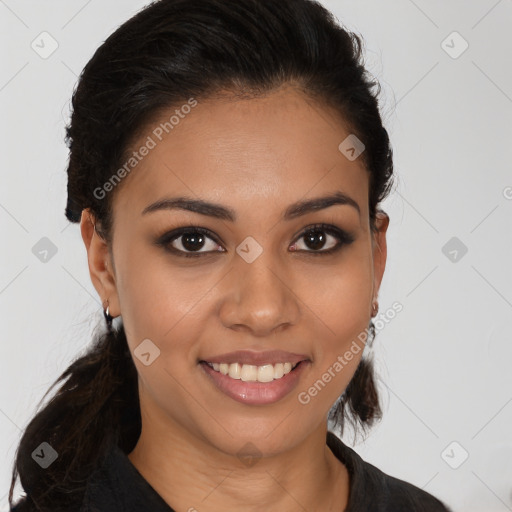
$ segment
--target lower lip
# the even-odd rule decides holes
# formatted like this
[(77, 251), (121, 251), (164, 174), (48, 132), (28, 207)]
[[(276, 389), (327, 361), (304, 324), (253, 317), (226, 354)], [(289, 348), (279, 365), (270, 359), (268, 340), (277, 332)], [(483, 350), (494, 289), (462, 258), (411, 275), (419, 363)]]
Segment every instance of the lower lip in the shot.
[(201, 361), (200, 365), (203, 369), (212, 379), (217, 388), (233, 399), (244, 404), (255, 405), (263, 405), (275, 403), (290, 393), (297, 385), (299, 380), (309, 361), (301, 361), (294, 369), (282, 377), (267, 383), (255, 382), (253, 381), (245, 382), (239, 379), (235, 379), (214, 370), (207, 364)]

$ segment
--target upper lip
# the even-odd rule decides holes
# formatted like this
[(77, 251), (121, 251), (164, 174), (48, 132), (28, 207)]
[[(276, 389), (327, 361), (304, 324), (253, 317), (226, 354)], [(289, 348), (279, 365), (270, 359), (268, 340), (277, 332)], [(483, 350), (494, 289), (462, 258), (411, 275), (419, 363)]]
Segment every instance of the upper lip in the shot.
[(241, 350), (219, 355), (201, 360), (203, 361), (213, 363), (228, 363), (226, 364), (236, 363), (260, 366), (268, 364), (273, 364), (289, 362), (294, 364), (304, 360), (309, 360), (308, 355), (292, 353), (280, 350), (264, 351), (258, 352), (256, 351)]

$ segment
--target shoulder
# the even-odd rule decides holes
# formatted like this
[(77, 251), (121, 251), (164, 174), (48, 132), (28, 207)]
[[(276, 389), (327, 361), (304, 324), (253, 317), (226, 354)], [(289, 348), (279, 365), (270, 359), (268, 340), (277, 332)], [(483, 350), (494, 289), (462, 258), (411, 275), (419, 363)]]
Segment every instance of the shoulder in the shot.
[(346, 466), (349, 472), (351, 481), (350, 486), (349, 504), (346, 512), (361, 511), (384, 512), (451, 512), (449, 508), (437, 498), (420, 488), (406, 481), (396, 478), (385, 473), (373, 465), (363, 460), (357, 452), (343, 443), (339, 438), (329, 431), (327, 444), (333, 452)]
[(362, 460), (364, 467), (365, 480), (374, 480), (380, 488), (379, 492), (375, 495), (379, 496), (378, 506), (378, 510), (393, 512), (407, 512), (411, 511), (418, 512), (450, 512), (446, 505), (433, 495), (414, 485), (408, 482), (389, 475), (383, 472), (374, 466)]
[(9, 512), (34, 512), (37, 510), (33, 504), (32, 501), (27, 498), (27, 496), (24, 496), (18, 500), (9, 510)]
[[(36, 507), (32, 500), (25, 495), (18, 500), (9, 510), (9, 512), (40, 512), (40, 509)], [(68, 507), (52, 507), (52, 512), (76, 512), (83, 509), (72, 507), (72, 510)]]

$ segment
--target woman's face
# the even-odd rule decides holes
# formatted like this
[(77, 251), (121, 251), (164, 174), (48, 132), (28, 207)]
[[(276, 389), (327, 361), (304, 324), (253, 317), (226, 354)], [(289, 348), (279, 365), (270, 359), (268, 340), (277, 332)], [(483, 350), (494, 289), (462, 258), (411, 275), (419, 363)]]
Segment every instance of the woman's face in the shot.
[[(161, 126), (176, 112), (174, 108), (148, 129), (134, 147), (138, 163), (115, 191), (112, 256), (106, 271), (113, 273), (110, 281), (105, 272), (92, 276), (102, 300), (108, 298), (112, 316), (121, 315), (137, 371), (144, 429), (192, 436), (228, 454), (237, 454), (248, 441), (261, 453), (279, 453), (293, 446), (324, 425), (328, 411), (350, 381), (361, 358), (364, 335), (371, 319), (372, 299), (376, 298), (386, 259), (387, 216), (379, 217), (380, 231), (372, 244), (368, 205), (368, 175), (361, 158), (347, 158), (338, 147), (350, 134), (336, 113), (309, 100), (289, 87), (263, 98), (247, 100), (209, 100), (179, 111), (179, 122)], [(156, 203), (178, 198), (215, 204), (195, 212), (183, 207), (150, 207)], [(349, 200), (308, 208), (308, 202), (339, 193)], [(280, 363), (302, 361), (294, 370), (280, 378)], [(189, 231), (164, 238), (165, 234), (191, 225), (208, 231), (204, 233)], [(99, 236), (93, 235), (91, 248), (109, 257)], [(202, 362), (230, 363), (227, 376)], [(247, 380), (237, 379), (237, 362), (266, 367), (241, 369)], [(317, 224), (326, 224), (315, 233), (307, 230)]]

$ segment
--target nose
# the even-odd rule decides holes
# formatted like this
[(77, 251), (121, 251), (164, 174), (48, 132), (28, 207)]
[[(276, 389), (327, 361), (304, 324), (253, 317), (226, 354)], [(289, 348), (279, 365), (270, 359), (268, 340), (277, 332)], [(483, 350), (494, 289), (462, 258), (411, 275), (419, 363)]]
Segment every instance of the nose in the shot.
[(237, 255), (234, 259), (233, 266), (227, 277), (223, 282), (222, 302), (219, 313), (221, 321), (225, 327), (239, 331), (247, 331), (256, 336), (267, 336), (273, 333), (296, 324), (300, 313), (300, 302), (293, 288), (293, 280), (290, 269), (278, 263), (270, 251), (263, 251), (261, 255), (250, 264)]

